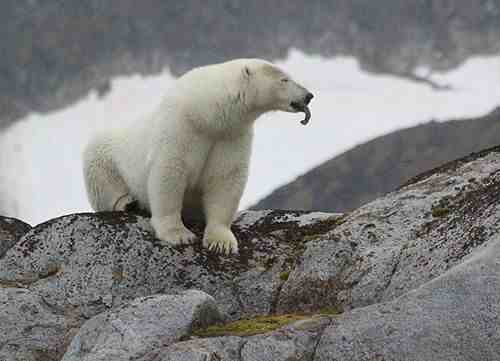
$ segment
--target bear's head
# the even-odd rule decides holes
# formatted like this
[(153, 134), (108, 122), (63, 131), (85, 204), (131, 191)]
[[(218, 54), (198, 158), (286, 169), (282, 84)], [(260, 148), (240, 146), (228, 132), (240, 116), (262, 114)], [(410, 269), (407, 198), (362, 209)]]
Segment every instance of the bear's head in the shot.
[(311, 92), (292, 79), (292, 77), (278, 67), (269, 62), (263, 60), (255, 59), (245, 63), (242, 70), (242, 76), (245, 78), (251, 98), (252, 106), (254, 106), (263, 112), (278, 110), (288, 112), (302, 112), (306, 113), (306, 118), (302, 124), (306, 124), (310, 116), (308, 106), (313, 96)]

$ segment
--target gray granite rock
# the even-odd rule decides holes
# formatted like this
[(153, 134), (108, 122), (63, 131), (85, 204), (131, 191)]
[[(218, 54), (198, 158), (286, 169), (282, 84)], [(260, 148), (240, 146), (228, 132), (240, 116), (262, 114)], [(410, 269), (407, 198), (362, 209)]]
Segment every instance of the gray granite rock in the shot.
[(432, 280), (465, 261), (471, 255), (487, 245), (491, 239), (497, 235), (500, 228), (500, 155), (497, 147), (494, 151), (486, 151), (449, 164), (414, 180), (400, 189), (362, 207), (347, 215), (339, 226), (308, 242), (304, 253), (280, 291), (277, 308), (281, 312), (315, 310), (329, 306), (345, 310), (392, 300)]
[(165, 348), (157, 349), (141, 361), (220, 361), (233, 360), (237, 361), (241, 360), (241, 351), (246, 341), (240, 337), (227, 336), (225, 337), (209, 338), (180, 342)]
[(201, 291), (192, 290), (173, 295), (161, 295), (139, 298), (112, 311), (101, 313), (85, 323), (73, 340), (62, 361), (106, 361), (137, 360), (154, 350), (162, 346), (166, 346), (189, 334), (193, 327), (206, 327), (216, 322), (222, 321), (222, 317), (218, 310), (214, 299)]
[(49, 306), (42, 297), (31, 291), (23, 288), (8, 288), (0, 284), (0, 360), (13, 361), (60, 360), (63, 352), (77, 329), (78, 325), (70, 316), (64, 316), (57, 310)]
[[(153, 237), (147, 219), (123, 213), (108, 213), (71, 215), (52, 220), (36, 227), (26, 234), (0, 261), (0, 282), (14, 282), (23, 284), (44, 297), (47, 303), (66, 312), (78, 313), (83, 320), (133, 299), (159, 293), (170, 293), (195, 288), (206, 292), (215, 298), (222, 311), (232, 318), (273, 312), (279, 290), (283, 282), (282, 272), (288, 272), (304, 249), (307, 236), (331, 229), (339, 215), (320, 213), (263, 211), (243, 213), (233, 227), (240, 241), (240, 254), (236, 256), (226, 256), (212, 253), (201, 247), (201, 241), (192, 246), (177, 247), (163, 246)], [(203, 227), (194, 223), (191, 227), (199, 236)]]
[[(240, 254), (236, 256), (217, 255), (204, 250), (199, 242), (192, 246), (175, 247), (163, 246), (153, 237), (147, 219), (126, 213), (77, 214), (58, 218), (31, 229), (0, 258), (0, 313), (0, 359), (57, 360), (79, 327), (84, 324), (65, 357), (72, 360), (117, 359), (131, 357), (139, 361), (226, 360), (314, 360), (413, 360), (497, 360), (500, 353), (500, 237), (500, 148), (494, 148), (453, 162), (415, 178), (403, 187), (343, 217), (333, 214), (284, 211), (243, 212), (232, 227), (240, 240)], [(190, 289), (199, 289), (213, 297), (219, 309), (230, 319), (280, 312), (315, 312), (326, 307), (345, 311), (339, 318), (313, 318), (267, 334), (249, 337), (225, 337), (179, 341), (192, 326), (189, 316), (173, 316), (165, 300)], [(189, 225), (199, 237), (203, 228), (201, 224)], [(189, 302), (180, 302), (179, 307), (189, 307)]]
[(304, 361), (312, 360), (315, 354), (317, 345), (324, 328), (330, 323), (330, 319), (326, 317), (319, 317), (297, 322), (292, 325), (271, 333), (248, 338), (241, 349), (241, 361), (289, 361), (291, 360)]
[(500, 237), (467, 260), (442, 275), (418, 288), (392, 301), (354, 310), (335, 320), (325, 331), (318, 348), (315, 361), (361, 361), (370, 360), (405, 361), (494, 361), (500, 358)]
[(203, 361), (207, 360), (230, 361), (308, 361), (313, 359), (322, 333), (332, 321), (327, 317), (315, 317), (296, 322), (279, 330), (267, 334), (248, 337), (235, 337), (231, 336), (192, 340), (178, 343), (169, 347), (157, 350), (155, 356), (147, 360), (154, 361)]
[(31, 226), (19, 220), (18, 219), (0, 216), (0, 258), (26, 233), (31, 229)]

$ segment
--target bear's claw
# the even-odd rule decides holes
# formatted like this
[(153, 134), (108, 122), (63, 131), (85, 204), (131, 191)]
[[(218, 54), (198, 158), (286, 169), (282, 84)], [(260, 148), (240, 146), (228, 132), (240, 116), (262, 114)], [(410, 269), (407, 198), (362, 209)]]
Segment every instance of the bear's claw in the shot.
[(221, 228), (215, 228), (213, 229), (207, 229), (203, 241), (203, 246), (207, 248), (211, 251), (227, 254), (238, 254), (238, 244), (236, 239), (233, 234), (229, 229)]
[(237, 244), (229, 243), (225, 241), (211, 241), (208, 246), (208, 250), (218, 253), (223, 253), (227, 255), (232, 254), (238, 254), (238, 248)]

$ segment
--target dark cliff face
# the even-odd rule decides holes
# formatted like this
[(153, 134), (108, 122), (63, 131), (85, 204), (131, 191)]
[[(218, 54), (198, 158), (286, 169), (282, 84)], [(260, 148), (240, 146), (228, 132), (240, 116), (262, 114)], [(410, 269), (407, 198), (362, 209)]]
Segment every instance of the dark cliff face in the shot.
[(222, 0), (208, 4), (200, 0), (172, 1), (157, 0), (83, 1), (71, 0), (59, 1), (17, 0), (4, 2), (0, 14), (0, 126), (4, 126), (32, 111), (43, 112), (68, 105), (92, 89), (105, 93), (113, 76), (134, 73), (155, 73), (167, 65), (176, 75), (194, 66), (236, 57), (257, 56), (272, 59), (284, 57), (290, 47), (325, 56), (354, 55), (366, 70), (411, 77), (415, 66), (426, 65), (434, 69), (450, 69), (473, 55), (500, 52), (500, 0), (450, 0), (444, 1), (422, 0), (385, 0), (279, 1), (271, 5), (266, 1)]
[(394, 132), (358, 146), (328, 161), (286, 185), (278, 189), (251, 208), (255, 209), (279, 208), (284, 209), (318, 210), (342, 212), (352, 210), (386, 193), (394, 190), (415, 175), (449, 161), (486, 147), (500, 144), (500, 108), (498, 108), (487, 116), (475, 119), (451, 121), (443, 123), (433, 122)]

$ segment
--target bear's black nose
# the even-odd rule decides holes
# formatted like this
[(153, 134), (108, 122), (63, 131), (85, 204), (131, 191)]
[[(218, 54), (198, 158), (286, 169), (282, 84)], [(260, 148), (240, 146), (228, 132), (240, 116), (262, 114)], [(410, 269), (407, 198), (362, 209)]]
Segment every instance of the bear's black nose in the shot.
[(305, 104), (308, 105), (313, 98), (315, 96), (311, 93), (308, 93), (305, 98)]

